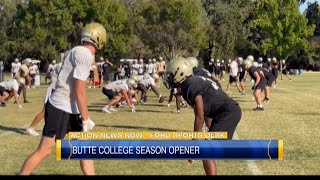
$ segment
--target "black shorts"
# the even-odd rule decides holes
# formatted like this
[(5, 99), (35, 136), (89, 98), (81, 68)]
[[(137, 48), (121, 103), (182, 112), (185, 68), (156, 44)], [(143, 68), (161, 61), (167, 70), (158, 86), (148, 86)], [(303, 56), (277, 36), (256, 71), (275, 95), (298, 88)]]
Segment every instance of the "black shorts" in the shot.
[(242, 81), (244, 78), (245, 72), (240, 72), (239, 75), (239, 81)]
[(94, 79), (94, 73), (95, 72), (91, 71), (90, 70), (89, 79)]
[(289, 73), (287, 69), (283, 69), (282, 72), (282, 74), (287, 75)]
[(6, 90), (4, 87), (0, 86), (0, 96), (3, 96), (3, 93), (7, 91)]
[(163, 70), (162, 72), (158, 72), (159, 77), (163, 77), (165, 73)]
[(229, 105), (231, 106), (226, 109), (230, 109), (220, 113), (212, 119), (212, 123), (209, 129), (210, 132), (214, 131), (218, 131), (227, 132), (228, 134), (228, 138), (226, 139), (232, 139), (233, 135), (240, 120), (242, 115), (241, 109), (240, 109), (239, 105)]
[(267, 79), (265, 78), (261, 78), (259, 83), (257, 85), (255, 89), (260, 89), (262, 92), (264, 90), (267, 84)]
[(82, 121), (79, 114), (71, 114), (55, 107), (48, 101), (45, 106), (45, 114), (44, 118), (45, 120), (45, 124), (43, 129), (43, 133), (42, 135), (47, 137), (51, 137), (51, 138), (55, 136), (55, 139), (63, 139), (65, 135), (69, 132), (78, 132), (82, 131)]
[(276, 80), (278, 76), (278, 70), (274, 68), (273, 70), (272, 68), (272, 73), (274, 76)]
[(231, 84), (238, 81), (238, 80), (237, 76), (229, 76), (229, 83)]
[(267, 80), (267, 86), (272, 87), (273, 82), (275, 81), (275, 77), (273, 76), (269, 76)]
[(215, 70), (215, 75), (220, 75), (221, 73), (221, 71), (219, 70)]
[(103, 87), (102, 90), (103, 94), (107, 96), (110, 101), (112, 99), (116, 96), (118, 96), (115, 92), (109, 89), (107, 89)]

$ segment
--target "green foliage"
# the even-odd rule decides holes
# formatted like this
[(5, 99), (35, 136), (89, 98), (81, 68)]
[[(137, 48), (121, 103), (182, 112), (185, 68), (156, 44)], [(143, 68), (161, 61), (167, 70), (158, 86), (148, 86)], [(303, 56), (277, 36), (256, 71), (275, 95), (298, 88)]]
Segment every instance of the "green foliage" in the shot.
[(239, 47), (237, 46), (243, 43), (247, 44), (247, 37), (249, 36), (249, 32), (248, 21), (250, 13), (252, 9), (253, 4), (251, 1), (237, 0), (233, 0), (228, 1), (222, 0), (203, 0), (203, 5), (206, 9), (207, 15), (210, 19), (211, 25), (209, 29), (209, 39), (214, 42), (216, 46), (214, 54), (214, 58), (232, 58), (237, 55)]
[(171, 58), (175, 57), (177, 55), (187, 55), (197, 49), (204, 46), (205, 38), (205, 21), (203, 21), (202, 6), (197, 0), (160, 0), (158, 1), (144, 1), (144, 3), (137, 3), (137, 7), (134, 11), (135, 21), (133, 25), (135, 32), (144, 43), (149, 45), (153, 49), (157, 48)]
[(316, 36), (320, 36), (320, 6), (316, 0), (314, 3), (309, 4), (307, 9), (306, 12), (306, 17), (308, 20), (308, 25), (314, 25), (316, 26), (314, 34)]
[(261, 39), (260, 44), (257, 44), (261, 54), (267, 54), (275, 56), (286, 59), (290, 56), (297, 52), (301, 50), (306, 50), (308, 43), (307, 38), (313, 35), (314, 30), (314, 26), (307, 26), (307, 21), (305, 17), (300, 14), (298, 4), (296, 0), (260, 0), (256, 2), (256, 6), (254, 12), (254, 19), (252, 27), (256, 29), (260, 35)]

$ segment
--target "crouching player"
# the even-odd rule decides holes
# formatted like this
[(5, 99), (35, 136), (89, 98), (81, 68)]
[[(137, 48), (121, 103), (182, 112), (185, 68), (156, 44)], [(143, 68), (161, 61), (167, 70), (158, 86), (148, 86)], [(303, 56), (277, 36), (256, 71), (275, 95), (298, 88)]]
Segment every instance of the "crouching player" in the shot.
[(141, 100), (140, 100), (142, 104), (145, 104), (147, 101), (147, 91), (150, 89), (152, 89), (155, 94), (159, 97), (159, 103), (163, 103), (164, 101), (164, 97), (161, 95), (156, 87), (155, 80), (147, 73), (145, 73), (138, 84), (137, 90), (141, 91)]
[[(181, 92), (183, 97), (190, 106), (193, 107), (195, 116), (194, 123), (194, 132), (201, 132), (206, 117), (207, 118), (213, 118), (209, 129), (210, 132), (215, 131), (223, 131), (228, 133), (228, 139), (232, 139), (235, 130), (239, 121), (240, 121), (242, 113), (238, 103), (228, 96), (215, 82), (210, 79), (193, 75), (192, 67), (187, 64), (184, 60), (184, 58), (179, 57), (174, 59), (168, 64), (167, 73), (168, 82), (173, 85), (175, 85), (179, 88), (181, 88)], [(203, 164), (206, 175), (216, 175), (217, 173), (216, 164), (214, 160), (203, 160)]]
[(18, 93), (19, 88), (24, 86), (25, 84), (25, 79), (23, 78), (19, 78), (18, 81), (15, 79), (7, 80), (0, 83), (0, 101), (2, 106), (5, 107), (7, 106), (7, 102), (13, 97), (15, 98), (15, 102), (17, 102), (18, 107), (21, 108), (23, 108), (22, 107), (19, 101), (18, 95), (17, 91)]
[(111, 101), (105, 106), (102, 109), (103, 112), (110, 113), (113, 111), (118, 111), (112, 107), (115, 105), (123, 98), (125, 99), (127, 103), (130, 107), (132, 112), (135, 112), (135, 108), (132, 102), (131, 93), (131, 89), (136, 88), (137, 86), (137, 84), (135, 80), (131, 78), (130, 78), (126, 80), (120, 80), (114, 81), (105, 85), (102, 90), (103, 94), (105, 94)]

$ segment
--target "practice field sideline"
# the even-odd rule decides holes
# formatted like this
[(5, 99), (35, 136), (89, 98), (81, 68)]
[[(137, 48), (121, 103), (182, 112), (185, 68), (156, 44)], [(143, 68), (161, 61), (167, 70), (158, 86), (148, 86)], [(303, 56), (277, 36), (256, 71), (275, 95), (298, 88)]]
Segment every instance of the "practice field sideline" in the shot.
[[(237, 139), (284, 139), (284, 161), (237, 161), (233, 160), (223, 161), (217, 161), (218, 175), (320, 175), (319, 165), (320, 161), (320, 136), (319, 132), (320, 126), (320, 104), (319, 85), (320, 73), (306, 73), (300, 76), (292, 76), (294, 81), (290, 83), (286, 77), (278, 84), (279, 88), (271, 88), (271, 102), (264, 105), (266, 111), (260, 112), (252, 111), (256, 104), (252, 99), (251, 84), (247, 82), (246, 95), (242, 96), (238, 93), (236, 88), (232, 87), (229, 95), (239, 102), (243, 112), (242, 118), (236, 132)], [(101, 88), (87, 89), (89, 99), (88, 106), (91, 117), (96, 123), (95, 131), (193, 131), (193, 112), (192, 108), (182, 109), (182, 114), (175, 114), (175, 103), (171, 102), (171, 107), (167, 108), (168, 92), (162, 84), (160, 91), (167, 98), (164, 104), (158, 104), (158, 99), (152, 91), (148, 92), (149, 104), (136, 106), (137, 112), (133, 114), (127, 106), (112, 114), (102, 113), (101, 109), (108, 99), (101, 93)], [(43, 85), (34, 89), (28, 89), (28, 99), (32, 103), (23, 105), (23, 109), (18, 109), (12, 99), (7, 108), (0, 107), (0, 154), (1, 164), (0, 175), (14, 175), (18, 173), (24, 160), (38, 145), (40, 137), (35, 137), (25, 134), (25, 129), (32, 121), (35, 115), (42, 109), (46, 86)], [(96, 160), (95, 165), (97, 175), (205, 175), (201, 161), (195, 161), (192, 165), (184, 160)], [(55, 174), (82, 175), (78, 161), (56, 161), (54, 152), (50, 157), (43, 162), (34, 173), (36, 175), (40, 174), (49, 175)], [(35, 128), (39, 132), (43, 127), (43, 121)], [(225, 91), (228, 79), (221, 83)]]

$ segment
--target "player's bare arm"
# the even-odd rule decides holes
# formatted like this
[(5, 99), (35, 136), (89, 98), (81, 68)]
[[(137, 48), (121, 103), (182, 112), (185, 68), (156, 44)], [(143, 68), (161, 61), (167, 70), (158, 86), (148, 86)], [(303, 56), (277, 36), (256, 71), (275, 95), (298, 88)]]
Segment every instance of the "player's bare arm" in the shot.
[(254, 75), (256, 79), (254, 86), (255, 87), (259, 84), (260, 80), (260, 77), (257, 71), (253, 73), (255, 74)]
[(81, 80), (76, 79), (74, 86), (74, 90), (77, 103), (80, 113), (82, 120), (87, 120), (89, 119), (89, 115), (87, 107), (87, 95), (85, 87), (86, 86), (86, 82)]
[(202, 132), (202, 128), (204, 123), (204, 110), (202, 97), (201, 95), (197, 95), (195, 98), (194, 113), (195, 114), (194, 129), (195, 132)]

